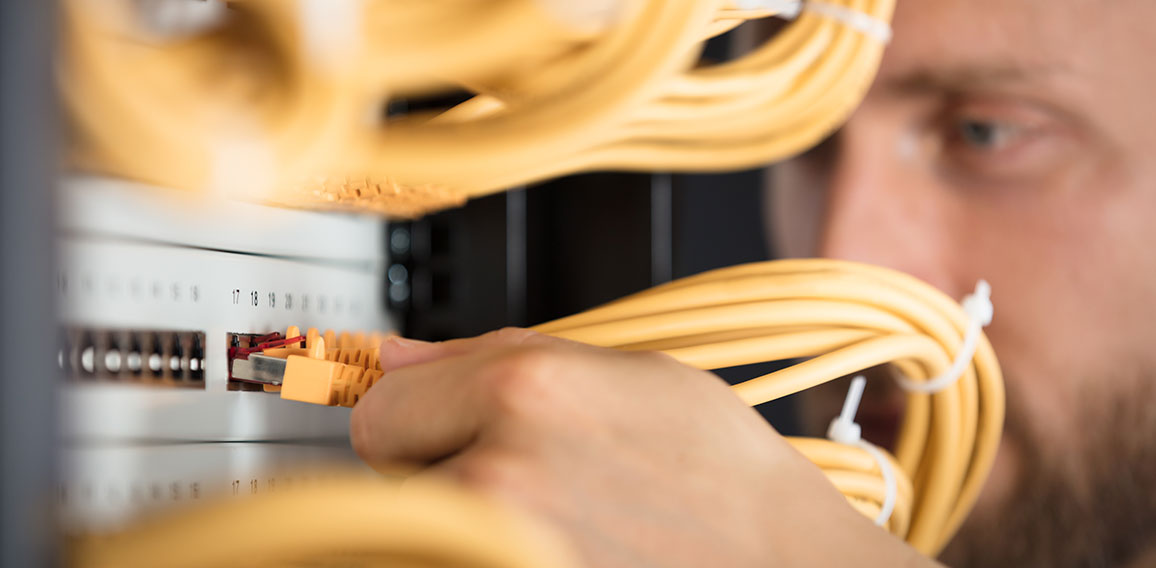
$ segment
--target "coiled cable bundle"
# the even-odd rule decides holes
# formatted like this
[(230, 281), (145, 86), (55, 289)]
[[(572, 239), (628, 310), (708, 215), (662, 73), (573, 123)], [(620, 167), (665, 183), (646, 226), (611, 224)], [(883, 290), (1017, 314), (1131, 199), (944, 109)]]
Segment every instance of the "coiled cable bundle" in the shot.
[[(980, 329), (990, 314), (968, 315), (956, 302), (916, 278), (886, 269), (844, 261), (809, 259), (748, 264), (716, 270), (662, 285), (598, 308), (539, 326), (537, 331), (582, 342), (621, 349), (662, 351), (691, 366), (714, 369), (759, 362), (797, 360), (802, 362), (734, 386), (737, 393), (749, 404), (759, 404), (882, 364), (893, 364), (907, 381), (941, 383), (933, 393), (910, 388), (895, 454), (896, 484), (894, 510), (887, 522), (889, 529), (925, 554), (935, 554), (948, 542), (971, 509), (994, 460), (1002, 430), (1004, 407), (1002, 376), (995, 355)], [(888, 491), (878, 460), (863, 448), (826, 440), (792, 439), (793, 444), (826, 472), (856, 508), (877, 519)]]
[[(588, 3), (559, 0), (367, 0), (318, 1), (66, 0), (63, 21), (65, 49), (60, 82), (73, 127), (70, 161), (77, 168), (168, 187), (219, 192), (244, 199), (315, 208), (337, 206), (407, 216), (462, 202), (467, 198), (574, 172), (597, 169), (700, 171), (756, 166), (796, 153), (816, 143), (845, 118), (862, 97), (878, 65), (894, 0), (791, 1), (609, 0)], [(697, 65), (703, 41), (747, 21), (776, 15), (796, 17), (786, 29), (743, 57), (712, 65)], [(467, 92), (467, 100), (444, 111), (386, 117), (389, 103), (447, 92)], [(177, 25), (157, 25), (158, 6), (201, 3), (204, 17), (176, 19)]]

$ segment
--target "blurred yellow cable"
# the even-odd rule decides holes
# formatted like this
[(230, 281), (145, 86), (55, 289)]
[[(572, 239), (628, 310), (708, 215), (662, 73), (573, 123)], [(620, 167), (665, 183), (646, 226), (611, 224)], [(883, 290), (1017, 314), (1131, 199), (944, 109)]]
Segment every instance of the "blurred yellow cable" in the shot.
[(66, 557), (67, 565), (88, 568), (170, 568), (324, 566), (498, 568), (580, 568), (575, 555), (558, 535), (526, 517), (498, 503), (445, 484), (428, 481), (403, 483), (346, 474), (264, 495), (197, 506), (180, 514), (155, 519), (118, 535), (82, 537), (71, 542)]
[[(596, 18), (569, 14), (583, 4), (558, 0), (376, 0), (330, 3), (331, 11), (308, 10), (309, 1), (232, 0), (218, 18), (191, 33), (173, 34), (150, 28), (140, 13), (156, 2), (64, 0), (60, 82), (72, 125), (70, 161), (74, 167), (169, 187), (226, 193), (237, 198), (313, 208), (344, 207), (408, 216), (458, 203), (470, 197), (578, 171), (611, 168), (672, 171), (729, 169), (760, 165), (798, 152), (814, 144), (844, 120), (861, 98), (876, 70), (884, 42), (842, 20), (804, 10), (784, 31), (743, 57), (712, 65), (697, 65), (704, 40), (748, 20), (774, 16), (771, 7), (746, 9), (721, 0), (600, 0)], [(387, 102), (464, 89), (475, 96), (438, 118), (421, 113), (388, 120), (384, 115)], [(882, 22), (889, 21), (893, 0), (830, 0)]]

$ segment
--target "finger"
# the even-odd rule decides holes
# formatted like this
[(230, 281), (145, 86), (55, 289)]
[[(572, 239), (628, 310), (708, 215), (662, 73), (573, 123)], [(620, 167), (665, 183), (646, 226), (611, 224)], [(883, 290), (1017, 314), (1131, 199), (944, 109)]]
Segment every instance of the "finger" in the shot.
[(439, 342), (429, 342), (398, 337), (390, 337), (384, 340), (379, 350), (382, 369), (387, 372), (404, 367), (482, 350), (525, 345), (544, 344), (565, 341), (522, 328), (503, 328), (477, 337)]
[(563, 348), (545, 348), (533, 346), (516, 346), (493, 349), (480, 349), (395, 369), (379, 379), (354, 408), (351, 420), (351, 434), (355, 450), (366, 461), (377, 468), (391, 463), (422, 464), (434, 462), (461, 451), (502, 418), (512, 392), (525, 389), (531, 379), (556, 374), (563, 368), (559, 361), (567, 350)]
[(472, 447), (468, 450), (455, 455), (409, 477), (419, 483), (428, 480), (439, 480), (451, 482), (488, 495), (509, 497), (526, 491), (533, 485), (530, 464), (526, 459), (517, 459), (511, 452), (477, 447)]
[(400, 464), (426, 464), (455, 453), (470, 441), (481, 425), (483, 406), (475, 401), (478, 395), (471, 386), (475, 381), (463, 380), (463, 376), (479, 365), (481, 355), (468, 356), (447, 356), (428, 362), (416, 362), (386, 373), (354, 407), (351, 417), (351, 439), (354, 449), (363, 460), (375, 467)]

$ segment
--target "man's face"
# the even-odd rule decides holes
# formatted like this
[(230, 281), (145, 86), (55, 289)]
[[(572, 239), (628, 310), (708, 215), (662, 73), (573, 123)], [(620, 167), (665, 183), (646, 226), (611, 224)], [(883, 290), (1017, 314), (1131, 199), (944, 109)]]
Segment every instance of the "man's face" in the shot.
[[(996, 318), (987, 331), (1003, 366), (1009, 392), (1008, 426), (993, 475), (966, 529), (949, 550), (947, 560), (979, 565), (1119, 565), (1133, 559), (1156, 535), (1156, 295), (1156, 31), (1156, 2), (1145, 0), (899, 0), (894, 22), (895, 35), (872, 91), (844, 128), (816, 149), (772, 170), (768, 203), (776, 247), (781, 256), (827, 256), (888, 266), (919, 276), (958, 300), (982, 278), (992, 283)], [(885, 379), (871, 385), (862, 413), (867, 433), (886, 443), (903, 398)], [(837, 411), (846, 385), (835, 385), (803, 400), (803, 419), (818, 432)]]

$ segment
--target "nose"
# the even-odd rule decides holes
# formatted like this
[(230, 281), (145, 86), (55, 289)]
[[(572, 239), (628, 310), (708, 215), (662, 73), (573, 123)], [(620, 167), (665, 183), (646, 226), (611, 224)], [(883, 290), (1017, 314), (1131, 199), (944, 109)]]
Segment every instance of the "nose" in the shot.
[(859, 113), (840, 131), (838, 142), (828, 156), (824, 218), (818, 240), (819, 256), (869, 263), (887, 267), (911, 274), (954, 296), (960, 292), (953, 283), (951, 251), (955, 234), (952, 217), (952, 198), (936, 182), (933, 174), (922, 166), (898, 133), (889, 129), (885, 122)]

